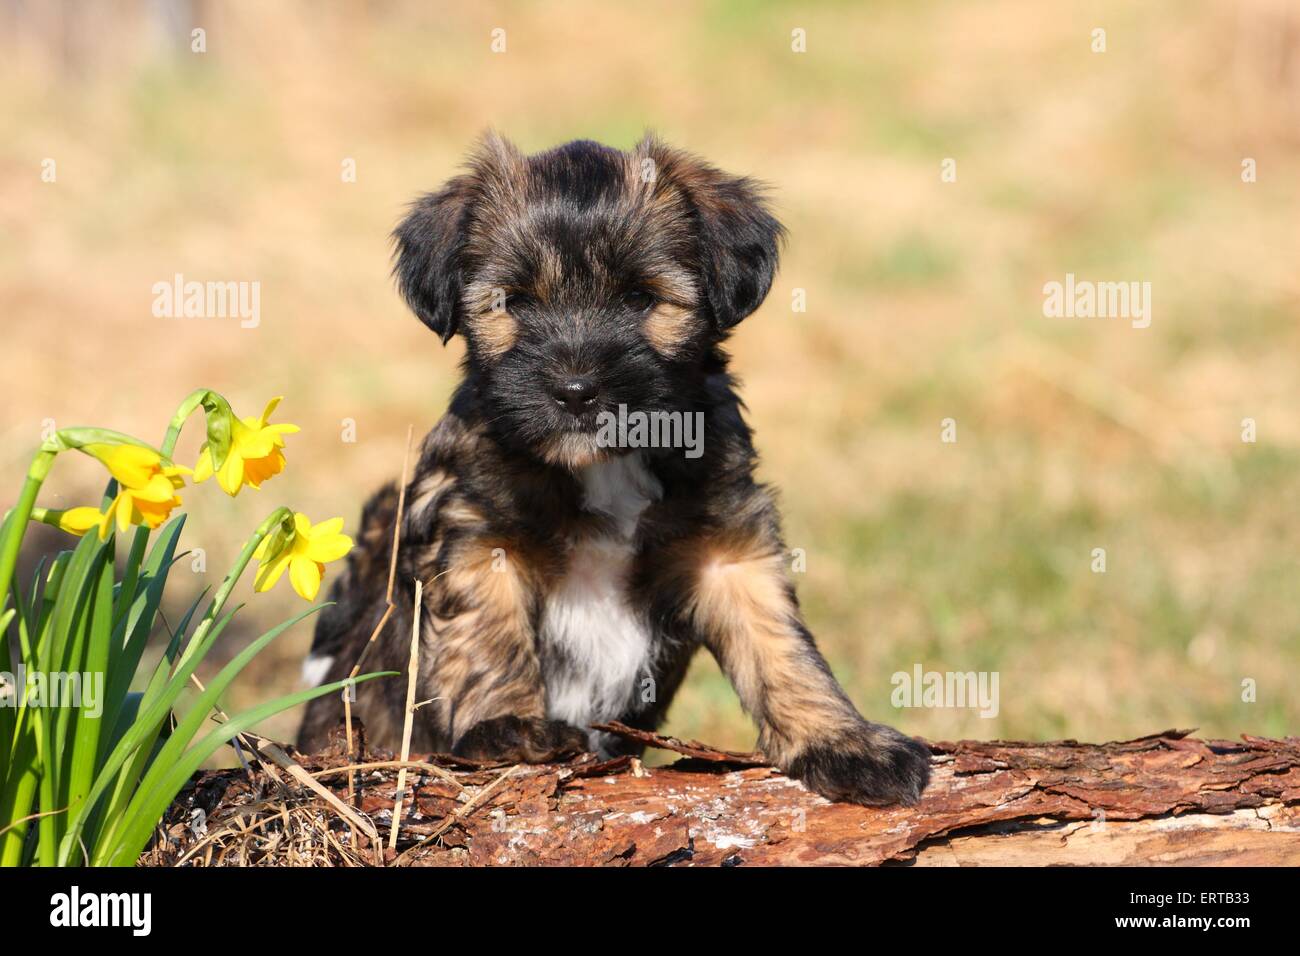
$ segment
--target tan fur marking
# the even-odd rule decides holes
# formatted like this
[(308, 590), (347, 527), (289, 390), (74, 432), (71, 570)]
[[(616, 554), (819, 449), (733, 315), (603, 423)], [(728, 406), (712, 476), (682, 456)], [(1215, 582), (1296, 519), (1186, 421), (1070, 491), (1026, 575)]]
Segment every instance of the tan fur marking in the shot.
[[(480, 540), (458, 548), (447, 571), (433, 582), (431, 608), (464, 608), (448, 618), (430, 612), (422, 637), (428, 666), (423, 668), (425, 680), (435, 695), (453, 741), (483, 719), (510, 714), (521, 716), (544, 716), (544, 702), (540, 670), (531, 638), (529, 612), (532, 589), (531, 573), (519, 555), (513, 555), (503, 542)], [(507, 682), (499, 679), (506, 674), (513, 675)]]
[(455, 497), (448, 501), (438, 516), (449, 526), (470, 528), (485, 524), (485, 518), (481, 511), (476, 507), (459, 497)]
[(818, 662), (798, 625), (797, 610), (787, 592), (783, 555), (765, 542), (751, 540), (707, 549), (697, 572), (691, 609), (707, 643), (736, 688), (743, 706), (760, 724), (760, 745), (769, 758), (782, 763), (797, 755), (810, 740), (856, 724), (856, 713)]
[(421, 476), (416, 484), (411, 490), (409, 503), (406, 508), (408, 524), (412, 519), (424, 519), (426, 510), (438, 500), (444, 492), (454, 484), (454, 477), (440, 469)]
[(556, 250), (548, 244), (538, 244), (535, 250), (536, 258), (536, 270), (533, 277), (533, 292), (541, 302), (546, 302), (553, 300), (559, 296), (568, 281), (561, 258)]
[(698, 323), (695, 311), (661, 301), (650, 313), (644, 322), (643, 329), (646, 338), (655, 350), (666, 357), (672, 357), (682, 345), (689, 341), (698, 329)]
[(511, 349), (517, 340), (518, 330), (518, 323), (510, 313), (500, 308), (477, 314), (469, 320), (471, 334), (485, 356), (492, 358), (499, 357)]
[(541, 450), (543, 457), (550, 463), (574, 471), (581, 469), (609, 457), (609, 450), (598, 446), (590, 435), (582, 434), (562, 434), (547, 442)]

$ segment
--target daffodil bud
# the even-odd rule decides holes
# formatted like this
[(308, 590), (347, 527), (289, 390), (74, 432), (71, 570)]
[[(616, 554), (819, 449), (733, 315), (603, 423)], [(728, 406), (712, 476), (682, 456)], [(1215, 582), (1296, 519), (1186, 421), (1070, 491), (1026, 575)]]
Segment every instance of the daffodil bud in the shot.
[(100, 527), (104, 518), (103, 513), (97, 508), (89, 506), (80, 506), (63, 510), (37, 508), (33, 508), (32, 519), (53, 526), (73, 535), (81, 536), (91, 529)]
[(225, 463), (230, 451), (235, 418), (233, 411), (227, 400), (217, 392), (207, 391), (200, 400), (205, 412), (206, 419), (207, 441), (204, 446), (211, 457), (214, 469), (219, 471)]

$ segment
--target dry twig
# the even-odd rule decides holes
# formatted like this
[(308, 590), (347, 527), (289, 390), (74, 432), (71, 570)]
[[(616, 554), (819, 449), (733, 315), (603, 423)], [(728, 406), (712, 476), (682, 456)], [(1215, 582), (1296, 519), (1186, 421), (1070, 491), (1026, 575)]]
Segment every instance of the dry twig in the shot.
[(399, 831), (409, 758), (414, 714), (416, 708), (415, 695), (419, 669), (420, 614), (422, 602), (423, 586), (422, 581), (416, 580), (415, 587), (412, 632), (408, 665), (408, 685), (400, 761), (392, 821), (389, 839), (389, 849), (395, 849)]

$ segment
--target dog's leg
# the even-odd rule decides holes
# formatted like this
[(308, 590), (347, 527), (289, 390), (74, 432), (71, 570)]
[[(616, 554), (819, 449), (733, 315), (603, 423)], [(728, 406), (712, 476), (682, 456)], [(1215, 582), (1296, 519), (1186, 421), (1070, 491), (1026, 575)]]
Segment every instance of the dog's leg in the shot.
[(785, 566), (784, 552), (774, 528), (761, 528), (695, 542), (685, 553), (693, 555), (693, 572), (686, 614), (702, 642), (710, 649), (736, 689), (743, 705), (760, 726), (759, 747), (776, 765), (828, 798), (872, 805), (915, 802), (928, 781), (929, 753), (927, 747), (887, 726), (863, 720), (836, 681), (803, 622)]
[(544, 687), (532, 627), (533, 584), (520, 558), (493, 542), (469, 540), (449, 550), (446, 570), (433, 580), (422, 627), (421, 693), (438, 699), (427, 705), (439, 729), (438, 738), (449, 743), (457, 755), (488, 761), (543, 762), (586, 750), (586, 731), (545, 717)]

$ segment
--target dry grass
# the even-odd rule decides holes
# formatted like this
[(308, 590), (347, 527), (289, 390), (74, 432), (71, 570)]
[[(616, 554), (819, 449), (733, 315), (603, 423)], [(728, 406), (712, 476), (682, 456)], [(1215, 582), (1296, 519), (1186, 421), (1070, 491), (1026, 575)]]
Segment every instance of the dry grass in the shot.
[[(424, 760), (370, 760), (347, 762), (341, 751), (303, 757), (289, 780), (264, 763), (256, 770), (214, 770), (183, 790), (158, 827), (155, 841), (141, 857), (140, 865), (191, 867), (263, 866), (297, 867), (446, 865), (464, 863), (465, 829), (470, 817), (496, 803), (498, 812), (524, 805), (538, 794), (529, 791), (530, 778), (537, 778), (549, 794), (560, 779), (628, 770), (629, 759), (601, 764), (588, 754), (567, 765), (544, 768), (471, 766), (472, 762), (455, 760), (444, 766)], [(337, 776), (360, 774), (354, 806), (344, 806), (329, 786), (338, 786)], [(521, 789), (502, 788), (508, 782)]]
[[(63, 48), (82, 51), (69, 67), (32, 28), (7, 30), (0, 51), (0, 301), (9, 347), (0, 351), (0, 481), (13, 490), (45, 419), (160, 433), (173, 403), (199, 383), (218, 388), (249, 411), (283, 392), (282, 416), (301, 425), (285, 477), (232, 503), (203, 494), (186, 534), (207, 556), (206, 584), (250, 527), (280, 502), (353, 521), (365, 494), (395, 471), (409, 421), (421, 432), (435, 421), (455, 380), (459, 343), (446, 349), (403, 309), (389, 282), (387, 234), (409, 198), (448, 177), (471, 137), (491, 123), (531, 150), (580, 135), (628, 145), (644, 128), (772, 183), (793, 239), (768, 305), (740, 328), (733, 347), (769, 479), (783, 489), (790, 544), (809, 555), (799, 589), (813, 629), (862, 709), (925, 736), (1119, 738), (1177, 724), (1213, 735), (1293, 733), (1300, 719), (1297, 577), (1300, 397), (1296, 223), (1300, 216), (1300, 18), (1283, 2), (999, 3), (745, 5), (741, 3), (384, 6), (224, 3), (207, 16), (209, 53), (168, 55), (121, 5), (78, 12)], [(261, 281), (262, 326), (151, 318), (151, 285), (177, 274)], [(1153, 327), (1043, 318), (1041, 285), (1066, 274), (1154, 284)], [(931, 670), (999, 670), (1001, 710), (991, 721), (957, 710), (891, 710), (889, 675), (919, 662)], [(754, 736), (712, 661), (700, 660), (672, 712), (667, 731), (742, 750)], [(234, 707), (291, 686), (310, 634), (303, 627), (231, 695)], [(282, 619), (294, 599), (286, 591), (252, 601), (245, 625)], [(71, 504), (95, 469), (63, 468), (53, 487)], [(1108, 574), (1088, 572), (1091, 548), (1107, 548)], [(489, 53), (490, 29), (507, 28), (508, 53)], [(808, 30), (808, 54), (790, 53), (789, 31)], [(39, 182), (42, 158), (58, 160), (58, 184)], [(1107, 28), (1108, 53), (1088, 51), (1093, 27)], [(960, 424), (955, 446), (938, 441), (944, 417)], [(958, 159), (957, 183), (939, 182), (942, 158)], [(1241, 183), (1242, 157), (1257, 159), (1259, 182)], [(1258, 443), (1238, 440), (1243, 417), (1258, 421)], [(358, 182), (339, 182), (343, 158), (356, 158)], [(793, 289), (807, 289), (808, 312), (790, 312)], [(1258, 702), (1241, 702), (1242, 679), (1258, 681)], [(357, 443), (340, 441), (344, 419), (356, 421)], [(292, 734), (290, 717), (264, 730)]]

